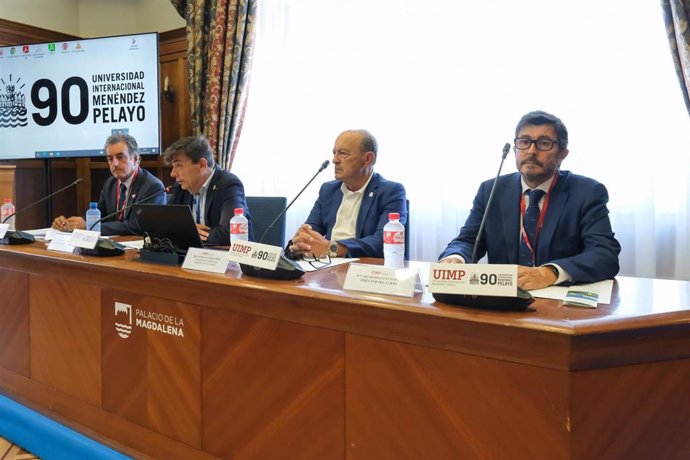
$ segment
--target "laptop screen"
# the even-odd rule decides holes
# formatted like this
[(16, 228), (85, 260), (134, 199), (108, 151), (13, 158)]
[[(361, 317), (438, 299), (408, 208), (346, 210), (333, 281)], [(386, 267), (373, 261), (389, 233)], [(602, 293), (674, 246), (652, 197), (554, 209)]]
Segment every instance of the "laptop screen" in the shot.
[(186, 205), (134, 204), (133, 213), (142, 231), (152, 239), (161, 241), (167, 239), (171, 245), (177, 249), (186, 251), (190, 247), (203, 247), (190, 207)]

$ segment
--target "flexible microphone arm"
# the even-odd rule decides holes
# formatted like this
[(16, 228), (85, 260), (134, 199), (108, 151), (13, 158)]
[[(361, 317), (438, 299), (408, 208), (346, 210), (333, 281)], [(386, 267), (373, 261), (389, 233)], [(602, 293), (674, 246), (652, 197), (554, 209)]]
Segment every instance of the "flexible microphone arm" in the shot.
[(173, 189), (180, 185), (176, 182), (175, 184), (158, 191), (143, 198), (126, 206), (121, 209), (102, 217), (91, 225), (87, 230), (92, 230), (96, 225), (118, 214), (121, 212), (125, 212), (135, 205), (140, 204), (158, 196), (164, 193), (169, 193)]
[(28, 205), (8, 216), (0, 223), (4, 223), (9, 219), (15, 216), (19, 213), (24, 211), (52, 197), (64, 191), (69, 188), (77, 185), (84, 181), (83, 177), (78, 179), (66, 186)]
[[(432, 294), (435, 300), (455, 305), (491, 310), (504, 311), (526, 311), (528, 307), (534, 300), (533, 296), (528, 292), (517, 286), (517, 291), (515, 296), (511, 297), (488, 295), (454, 294), (434, 293)], [(477, 263), (477, 254), (484, 226), (494, 193), (496, 189), (503, 163), (506, 158), (511, 146), (507, 142), (503, 149), (502, 157), (496, 178), (492, 186), (489, 196), (474, 244), (471, 263)]]
[(262, 243), (265, 237), (271, 229), (276, 223), (287, 211), (297, 199), (321, 172), (328, 167), (331, 161), (327, 160), (321, 164), (319, 169), (287, 206), (281, 212), (267, 228), (261, 236), (258, 242)]
[(477, 254), (479, 245), (489, 209), (491, 205), (503, 164), (510, 150), (511, 145), (507, 143), (503, 146), (502, 157), (495, 180), (492, 186), (490, 193), (481, 222), (474, 244), (470, 263), (477, 263)]

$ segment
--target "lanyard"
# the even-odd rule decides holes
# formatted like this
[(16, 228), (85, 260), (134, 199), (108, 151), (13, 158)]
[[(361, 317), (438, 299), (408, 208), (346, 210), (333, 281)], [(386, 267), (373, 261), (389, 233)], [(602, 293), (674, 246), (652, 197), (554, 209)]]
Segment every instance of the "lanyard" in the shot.
[(127, 206), (128, 199), (131, 195), (132, 190), (138, 174), (138, 166), (133, 175), (133, 177), (124, 199), (122, 206), (123, 207), (119, 207), (120, 200), (121, 194), (121, 186), (122, 182), (118, 180), (116, 190), (116, 209), (118, 213), (116, 218), (119, 220), (124, 220), (124, 212)]
[(550, 186), (545, 196), (538, 220), (535, 234), (534, 249), (532, 246), (527, 235), (527, 233), (524, 227), (524, 216), (526, 208), (524, 196), (524, 193), (521, 193), (520, 207), (521, 215), (521, 237), (529, 250), (531, 251), (533, 265), (535, 264), (536, 256), (536, 250), (538, 238), (542, 227), (544, 218), (549, 204), (550, 195), (558, 180), (558, 173), (556, 173)]

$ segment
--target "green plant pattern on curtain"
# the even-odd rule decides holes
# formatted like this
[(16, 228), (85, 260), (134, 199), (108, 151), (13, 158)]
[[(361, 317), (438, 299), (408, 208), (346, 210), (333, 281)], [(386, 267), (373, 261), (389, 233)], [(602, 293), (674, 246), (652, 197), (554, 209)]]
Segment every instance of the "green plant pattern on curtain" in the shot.
[(688, 27), (690, 20), (690, 0), (661, 0), (667, 34), (672, 53), (674, 65), (680, 82), (687, 110), (690, 116), (690, 31)]
[(170, 0), (181, 16), (186, 19), (187, 45), (192, 130), (194, 135), (205, 135), (216, 152), (218, 164), (230, 170), (240, 135), (246, 107), (250, 76), (257, 4), (257, 0)]

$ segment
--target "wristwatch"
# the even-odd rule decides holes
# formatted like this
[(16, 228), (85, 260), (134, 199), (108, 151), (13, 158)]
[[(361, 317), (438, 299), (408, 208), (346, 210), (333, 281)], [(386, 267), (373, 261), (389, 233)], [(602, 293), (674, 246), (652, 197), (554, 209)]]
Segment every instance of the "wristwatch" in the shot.
[(330, 243), (328, 247), (328, 253), (329, 257), (337, 257), (338, 255), (337, 250), (338, 252), (338, 247), (337, 242), (333, 241), (330, 241)]

